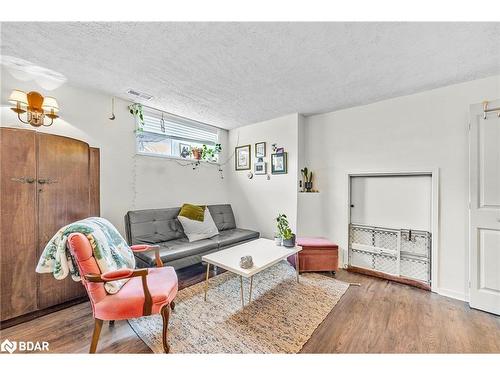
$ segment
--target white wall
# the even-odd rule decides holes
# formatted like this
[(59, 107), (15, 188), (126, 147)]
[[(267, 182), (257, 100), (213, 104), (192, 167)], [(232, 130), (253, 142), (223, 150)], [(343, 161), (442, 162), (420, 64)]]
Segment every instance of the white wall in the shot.
[(162, 158), (139, 155), (135, 157), (136, 170), (135, 188), (138, 193), (133, 197), (132, 206), (138, 209), (149, 208), (172, 207), (179, 206), (183, 203), (206, 204), (229, 203), (226, 179), (222, 179), (217, 166), (213, 164), (201, 163), (199, 167), (193, 170), (191, 166), (182, 167), (181, 164), (186, 164), (185, 161), (166, 160)]
[(414, 175), (410, 176), (351, 176), (351, 223), (397, 229), (407, 229), (428, 231), (432, 230), (431, 214), (432, 210), (432, 175)]
[[(308, 227), (316, 231), (315, 235), (323, 235), (338, 243), (344, 251), (348, 244), (347, 227), (348, 219), (347, 173), (353, 171), (401, 170), (406, 171), (439, 168), (440, 173), (439, 216), (439, 279), (435, 281), (440, 293), (462, 299), (468, 299), (468, 153), (467, 126), (469, 119), (469, 104), (500, 98), (500, 76), (496, 76), (362, 106), (306, 118), (305, 145), (305, 161), (316, 174), (316, 186), (321, 191), (317, 196), (306, 199), (315, 200), (316, 214), (307, 213)], [(302, 231), (299, 227), (299, 234), (307, 235)]]
[[(288, 217), (292, 231), (296, 229), (297, 212), (298, 130), (299, 114), (292, 114), (283, 117), (238, 128), (229, 131), (229, 151), (233, 153), (235, 145), (251, 145), (252, 159), (252, 173), (255, 160), (254, 153), (255, 143), (266, 142), (266, 155), (264, 159), (268, 164), (268, 172), (271, 177), (268, 181), (265, 175), (256, 175), (251, 179), (247, 178), (248, 171), (234, 171), (234, 157), (231, 161), (228, 176), (230, 200), (234, 210), (237, 224), (240, 227), (259, 231), (263, 237), (272, 239), (276, 230), (275, 219), (279, 213), (285, 213)], [(284, 147), (288, 158), (288, 173), (280, 175), (271, 175), (270, 154), (272, 153), (271, 146), (274, 142), (280, 147)]]
[[(228, 201), (225, 181), (221, 180), (216, 168), (205, 165), (197, 170), (180, 166), (177, 162), (162, 158), (135, 156), (134, 121), (127, 108), (129, 102), (117, 99), (115, 103), (116, 120), (109, 121), (111, 97), (99, 92), (71, 86), (67, 84), (49, 93), (34, 82), (22, 82), (17, 80), (2, 68), (1, 79), (1, 126), (18, 127), (29, 129), (36, 129), (28, 125), (21, 124), (14, 113), (9, 108), (7, 99), (12, 89), (16, 88), (26, 91), (36, 91), (56, 97), (61, 108), (60, 117), (51, 127), (41, 127), (39, 131), (67, 136), (85, 141), (91, 146), (100, 147), (101, 157), (101, 215), (109, 220), (124, 234), (124, 215), (128, 210), (145, 208), (177, 206), (185, 202), (219, 203)], [(222, 140), (227, 139), (227, 131), (221, 131)]]

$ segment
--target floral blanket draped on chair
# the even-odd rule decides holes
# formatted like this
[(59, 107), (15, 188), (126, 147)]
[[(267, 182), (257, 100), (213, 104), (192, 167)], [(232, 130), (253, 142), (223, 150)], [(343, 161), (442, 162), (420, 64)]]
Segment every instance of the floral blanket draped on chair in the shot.
[[(80, 281), (80, 276), (78, 270), (67, 246), (67, 242), (68, 236), (72, 233), (82, 233), (88, 238), (93, 250), (93, 254), (102, 273), (125, 268), (135, 269), (135, 259), (132, 251), (120, 234), (108, 220), (98, 217), (91, 217), (70, 224), (60, 229), (45, 246), (36, 268), (36, 272), (41, 273), (52, 273), (55, 279), (63, 279), (70, 274), (73, 280)], [(116, 294), (120, 289), (128, 280), (106, 282), (105, 289), (110, 294)]]

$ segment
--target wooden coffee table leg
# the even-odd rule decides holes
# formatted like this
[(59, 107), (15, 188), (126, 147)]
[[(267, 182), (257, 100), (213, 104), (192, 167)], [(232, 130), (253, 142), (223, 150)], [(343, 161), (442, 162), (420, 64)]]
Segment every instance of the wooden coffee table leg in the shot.
[(253, 279), (253, 274), (250, 279), (250, 283), (249, 298), (249, 304), (251, 301), (252, 295)]
[(241, 297), (242, 307), (244, 307), (244, 301), (243, 284), (243, 278), (244, 277), (240, 276), (240, 281), (241, 293)]
[(209, 277), (210, 263), (207, 262), (206, 278), (205, 285), (205, 290), (204, 301), (208, 300), (207, 299), (207, 293), (208, 289)]
[(299, 283), (299, 258), (298, 251), (295, 255), (296, 274), (297, 279), (297, 283)]

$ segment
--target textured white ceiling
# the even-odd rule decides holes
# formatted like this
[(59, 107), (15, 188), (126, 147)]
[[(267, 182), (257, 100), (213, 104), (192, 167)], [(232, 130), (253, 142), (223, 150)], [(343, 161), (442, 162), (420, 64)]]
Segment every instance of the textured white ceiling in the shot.
[(64, 74), (70, 84), (97, 89), (125, 98), (125, 91), (130, 88), (152, 94), (155, 98), (147, 104), (166, 111), (226, 128), (231, 128), (296, 112), (307, 114), (321, 113), (493, 75), (500, 73), (500, 23), (2, 23), (1, 36), (2, 54), (16, 56)]

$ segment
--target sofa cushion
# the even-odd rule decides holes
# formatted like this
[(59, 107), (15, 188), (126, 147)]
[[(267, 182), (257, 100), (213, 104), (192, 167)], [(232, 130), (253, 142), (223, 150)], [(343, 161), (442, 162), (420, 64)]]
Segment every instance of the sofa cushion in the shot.
[(219, 231), (222, 231), (230, 229), (236, 229), (236, 224), (232, 208), (230, 204), (220, 204), (218, 205), (209, 205), (208, 208), (213, 219)]
[[(127, 319), (135, 318), (143, 316), (144, 294), (141, 277), (133, 277), (127, 282), (117, 294), (109, 295), (94, 305), (94, 314), (96, 318), (104, 320)], [(176, 296), (178, 289), (178, 281), (176, 273), (172, 267), (163, 267), (161, 268), (153, 268), (148, 271), (147, 282), (153, 303), (152, 308), (152, 314), (157, 314), (164, 305), (172, 301)]]
[(255, 231), (249, 230), (236, 228), (222, 231), (221, 230), (220, 234), (212, 238), (211, 240), (216, 241), (221, 248), (224, 247), (239, 243), (240, 242), (246, 241), (259, 238), (260, 233)]
[(133, 211), (129, 211), (126, 216), (127, 235), (129, 244), (152, 243), (157, 243), (177, 239), (185, 238), (183, 229), (177, 218), (180, 208), (153, 209), (141, 210)]
[[(168, 265), (168, 262), (193, 255), (205, 252), (217, 248), (217, 242), (211, 239), (206, 239), (193, 242), (189, 242), (187, 238), (182, 238), (168, 241), (163, 243), (159, 243), (160, 249), (160, 256), (164, 264)], [(137, 257), (152, 267), (155, 267), (155, 255), (153, 251), (149, 252), (135, 253), (136, 258)]]
[(151, 234), (147, 234), (142, 236), (138, 236), (135, 238), (138, 245), (143, 243), (146, 244), (155, 244), (167, 241), (169, 238), (163, 234), (155, 233)]
[(338, 248), (338, 247), (339, 246), (325, 238), (319, 237), (298, 237), (296, 241), (297, 245), (299, 246), (313, 248), (323, 248), (321, 249), (329, 248), (333, 249)]

